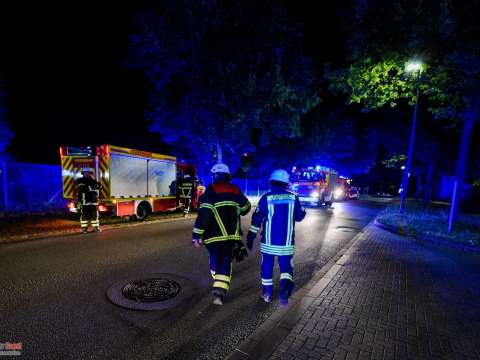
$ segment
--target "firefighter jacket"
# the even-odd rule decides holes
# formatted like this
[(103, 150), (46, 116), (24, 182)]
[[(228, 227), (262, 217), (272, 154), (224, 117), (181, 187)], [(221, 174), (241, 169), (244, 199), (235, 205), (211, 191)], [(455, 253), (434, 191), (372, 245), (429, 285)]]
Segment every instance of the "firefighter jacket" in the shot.
[(194, 190), (196, 186), (196, 179), (190, 176), (187, 176), (181, 180), (179, 186), (179, 192), (180, 198), (192, 198), (194, 195)]
[(222, 241), (241, 240), (240, 217), (248, 213), (251, 207), (250, 203), (237, 186), (229, 183), (218, 183), (209, 185), (206, 189), (205, 193), (200, 197), (200, 206), (198, 215), (194, 226), (192, 235), (193, 239), (203, 239), (203, 243), (207, 244)]
[(287, 190), (279, 188), (273, 188), (273, 190), (262, 196), (252, 217), (252, 222), (249, 231), (250, 234), (256, 234), (259, 230), (261, 225), (263, 225), (263, 229), (260, 249), (262, 253), (280, 256), (285, 255), (293, 255), (295, 250), (294, 231), (295, 221), (301, 221), (305, 217), (306, 213), (296, 195)]
[(78, 201), (82, 206), (93, 205), (98, 205), (100, 185), (97, 181), (91, 178), (83, 177), (77, 180)]

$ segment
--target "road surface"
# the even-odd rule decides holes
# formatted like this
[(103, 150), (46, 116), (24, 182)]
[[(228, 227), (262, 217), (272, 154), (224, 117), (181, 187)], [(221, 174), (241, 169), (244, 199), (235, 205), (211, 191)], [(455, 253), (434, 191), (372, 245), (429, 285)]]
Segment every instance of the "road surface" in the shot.
[[(231, 290), (224, 306), (220, 307), (211, 304), (210, 287), (211, 281), (206, 250), (192, 247), (190, 241), (194, 218), (162, 223), (108, 230), (98, 234), (76, 235), (18, 243), (0, 245), (0, 342), (23, 343), (22, 359), (94, 359), (98, 358), (133, 359), (221, 359), (228, 354), (278, 307), (277, 301), (266, 305), (260, 298), (258, 241), (247, 260), (234, 266)], [(334, 209), (308, 209), (306, 219), (296, 227), (296, 250), (294, 272), (297, 287), (301, 287), (344, 246), (383, 208), (384, 204), (360, 200), (334, 204)], [(124, 309), (111, 303), (106, 296), (107, 289), (113, 284), (124, 279), (142, 277), (151, 273), (170, 273), (188, 278), (195, 284), (194, 295), (179, 306), (170, 310), (149, 312)], [(243, 229), (246, 234), (250, 219), (250, 214), (243, 221)]]

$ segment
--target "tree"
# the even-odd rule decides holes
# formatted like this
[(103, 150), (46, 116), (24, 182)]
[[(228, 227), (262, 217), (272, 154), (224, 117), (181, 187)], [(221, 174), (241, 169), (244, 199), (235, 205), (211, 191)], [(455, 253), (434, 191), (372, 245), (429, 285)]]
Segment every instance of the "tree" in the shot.
[(308, 58), (302, 52), (300, 27), (289, 23), (283, 6), (278, 2), (253, 0), (225, 2), (217, 0), (207, 0), (195, 2), (183, 0), (166, 0), (140, 12), (130, 38), (128, 66), (142, 70), (151, 84), (147, 109), (145, 113), (152, 131), (159, 133), (164, 141), (172, 145), (177, 153), (186, 158), (198, 160), (199, 154), (203, 154), (206, 163), (226, 157), (231, 161), (237, 160), (241, 149), (249, 147), (254, 132), (260, 132), (259, 148), (266, 147), (280, 138), (294, 139), (302, 135), (301, 118), (319, 103), (315, 74)]
[(6, 147), (8, 146), (9, 142), (13, 136), (13, 134), (10, 129), (6, 120), (6, 92), (3, 86), (0, 86), (0, 157), (4, 156), (6, 152)]
[[(349, 40), (350, 67), (332, 71), (327, 66), (327, 77), (331, 82), (331, 91), (347, 94), (349, 103), (360, 103), (366, 113), (386, 106), (395, 107), (404, 100), (413, 104), (417, 89), (428, 102), (429, 110), (437, 120), (449, 122), (452, 127), (461, 127), (463, 132), (457, 167), (457, 184), (462, 184), (466, 165), (470, 134), (479, 113), (478, 90), (480, 86), (479, 26), (476, 17), (471, 14), (478, 13), (479, 5), (473, 1), (467, 1), (456, 7), (448, 0), (433, 2), (406, 0), (396, 0), (392, 3), (372, 0), (358, 0), (349, 22), (349, 30), (355, 33)], [(419, 80), (406, 76), (404, 69), (405, 63), (415, 55), (429, 65)], [(456, 218), (458, 211), (458, 197), (452, 200), (452, 219)]]

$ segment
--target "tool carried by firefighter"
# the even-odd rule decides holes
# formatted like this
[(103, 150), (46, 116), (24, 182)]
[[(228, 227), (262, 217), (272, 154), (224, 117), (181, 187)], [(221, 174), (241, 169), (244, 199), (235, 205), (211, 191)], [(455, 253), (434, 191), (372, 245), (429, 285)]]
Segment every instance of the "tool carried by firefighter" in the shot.
[(94, 178), (94, 169), (87, 167), (82, 169), (82, 177), (77, 180), (76, 184), (78, 196), (78, 201), (77, 205), (81, 214), (80, 219), (81, 228), (83, 233), (87, 233), (89, 224), (91, 224), (95, 233), (100, 231), (98, 207), (98, 202), (100, 189), (100, 185)]
[(271, 302), (273, 291), (273, 269), (275, 260), (277, 256), (280, 269), (280, 303), (283, 307), (288, 305), (288, 299), (294, 288), (293, 275), (293, 259), (295, 248), (295, 235), (294, 230), (295, 222), (303, 220), (306, 214), (297, 196), (288, 190), (289, 176), (285, 170), (279, 169), (272, 172), (270, 179), (271, 191), (262, 196), (252, 217), (252, 221), (247, 238), (247, 246), (250, 251), (257, 234), (262, 225), (263, 230), (260, 248), (262, 256), (261, 273), (264, 302)]
[(239, 217), (247, 214), (251, 207), (250, 203), (237, 186), (230, 183), (231, 179), (229, 168), (224, 164), (217, 164), (212, 167), (213, 183), (208, 186), (201, 198), (199, 212), (192, 233), (192, 243), (198, 248), (200, 243), (205, 244), (209, 254), (210, 271), (213, 278), (213, 288), (214, 304), (221, 306), (230, 286), (232, 272), (232, 257), (241, 262), (246, 254), (246, 250), (241, 240), (240, 221)]

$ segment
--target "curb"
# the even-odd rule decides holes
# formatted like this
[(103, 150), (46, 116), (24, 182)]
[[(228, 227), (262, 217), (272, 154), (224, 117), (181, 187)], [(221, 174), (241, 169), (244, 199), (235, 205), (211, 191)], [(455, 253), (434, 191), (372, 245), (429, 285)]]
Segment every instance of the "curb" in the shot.
[(444, 239), (437, 236), (431, 235), (419, 237), (415, 232), (410, 233), (406, 231), (403, 227), (398, 227), (390, 225), (385, 224), (375, 219), (374, 223), (377, 227), (395, 234), (407, 237), (413, 240), (418, 242), (450, 247), (459, 250), (472, 253), (480, 254), (480, 247), (477, 247), (465, 244), (454, 243), (450, 241)]
[(224, 360), (266, 359), (274, 352), (276, 348), (289, 334), (308, 308), (321, 293), (334, 277), (341, 268), (348, 260), (355, 249), (355, 245), (360, 238), (364, 235), (364, 229), (370, 226), (374, 222), (371, 221), (356, 235), (352, 238), (348, 244), (344, 247), (326, 264), (319, 270), (316, 273), (310, 281), (299, 290), (294, 292), (289, 301), (289, 307), (285, 310), (279, 309), (267, 319), (231, 353)]
[[(0, 238), (0, 246), (3, 244), (10, 244), (43, 239), (47, 238), (58, 237), (69, 235), (84, 235), (79, 231), (79, 227), (74, 229), (71, 229), (60, 231), (47, 232), (33, 235), (29, 234), (23, 235), (19, 235), (6, 238)], [(192, 219), (194, 217), (186, 217), (180, 216), (170, 218), (147, 221), (128, 223), (109, 224), (101, 225), (101, 229), (108, 229), (108, 230), (121, 228), (141, 226), (152, 224), (182, 220)]]

